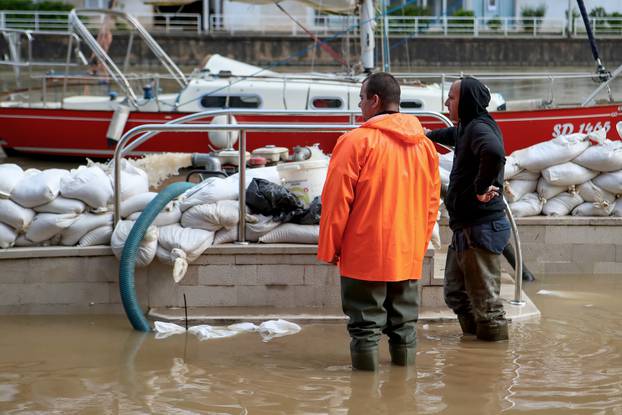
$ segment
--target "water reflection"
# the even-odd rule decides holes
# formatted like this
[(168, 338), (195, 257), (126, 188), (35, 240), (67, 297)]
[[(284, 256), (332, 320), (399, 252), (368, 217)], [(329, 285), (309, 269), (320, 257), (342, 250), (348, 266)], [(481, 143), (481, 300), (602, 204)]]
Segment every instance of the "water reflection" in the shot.
[[(219, 340), (201, 342), (194, 336), (179, 335), (157, 341), (153, 334), (132, 332), (123, 316), (104, 316), (0, 317), (0, 414), (42, 413), (169, 414), (483, 414), (532, 411), (539, 414), (594, 413), (616, 413), (622, 406), (622, 326), (622, 309), (618, 297), (622, 282), (615, 278), (541, 277), (537, 283), (528, 285), (529, 294), (543, 312), (540, 320), (512, 324), (510, 343), (489, 344), (461, 337), (457, 324), (419, 325), (417, 363), (413, 368), (391, 367), (387, 344), (381, 344), (381, 370), (376, 374), (352, 372), (349, 366), (348, 337), (343, 325), (306, 325), (299, 334), (264, 343), (252, 333)], [(568, 292), (567, 296), (536, 295), (540, 289)]]

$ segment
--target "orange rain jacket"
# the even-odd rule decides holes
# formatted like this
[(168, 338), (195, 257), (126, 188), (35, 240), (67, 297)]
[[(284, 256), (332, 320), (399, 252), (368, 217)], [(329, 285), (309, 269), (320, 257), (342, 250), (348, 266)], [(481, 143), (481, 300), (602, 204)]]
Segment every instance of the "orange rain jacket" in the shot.
[(334, 148), (322, 194), (322, 208), (318, 254), (318, 259), (327, 262), (333, 262), (338, 259), (341, 275), (355, 279), (373, 281), (398, 281), (421, 278), (423, 261), (436, 219), (440, 201), (440, 180), (437, 153), (433, 144), (424, 134), (423, 129), (417, 117), (396, 113), (373, 117), (360, 127), (341, 136)]

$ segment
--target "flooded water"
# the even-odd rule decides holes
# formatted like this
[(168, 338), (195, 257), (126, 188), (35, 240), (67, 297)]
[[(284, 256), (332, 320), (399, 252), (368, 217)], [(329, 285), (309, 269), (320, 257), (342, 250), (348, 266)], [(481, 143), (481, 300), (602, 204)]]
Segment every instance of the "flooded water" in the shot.
[(622, 286), (622, 277), (555, 277), (543, 278), (527, 286), (527, 291), (542, 312), (541, 319), (511, 324), (511, 342), (491, 344), (461, 337), (457, 324), (419, 324), (417, 365), (408, 369), (390, 366), (386, 343), (381, 349), (381, 368), (378, 374), (352, 372), (349, 366), (348, 337), (343, 325), (304, 325), (301, 333), (264, 343), (253, 332), (222, 340), (199, 341), (193, 336), (178, 335), (162, 340), (132, 331), (124, 316), (54, 316), (42, 317), (0, 316), (0, 414), (413, 414), (485, 414), (529, 412), (540, 414), (622, 414), (622, 306), (619, 297)]

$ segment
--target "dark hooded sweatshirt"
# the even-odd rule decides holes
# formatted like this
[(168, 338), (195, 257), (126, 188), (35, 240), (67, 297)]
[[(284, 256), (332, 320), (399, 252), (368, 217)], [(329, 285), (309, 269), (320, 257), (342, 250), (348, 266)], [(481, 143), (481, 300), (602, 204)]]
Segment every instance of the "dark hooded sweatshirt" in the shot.
[(486, 109), (490, 101), (490, 93), (486, 86), (474, 78), (466, 77), (461, 82), (459, 104), (459, 126), (432, 131), (427, 135), (432, 141), (455, 147), (455, 154), (445, 203), (450, 217), (450, 227), (454, 230), (499, 219), (505, 216), (505, 206), (501, 195), (484, 204), (476, 198), (476, 194), (484, 194), (491, 184), (503, 190), (503, 180), (505, 156), (501, 131)]

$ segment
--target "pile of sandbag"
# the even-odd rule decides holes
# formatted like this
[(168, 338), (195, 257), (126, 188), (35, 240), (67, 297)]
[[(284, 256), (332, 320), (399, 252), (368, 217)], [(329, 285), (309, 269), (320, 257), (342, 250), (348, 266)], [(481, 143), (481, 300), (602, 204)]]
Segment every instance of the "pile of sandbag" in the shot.
[[(81, 166), (75, 170), (53, 169), (44, 170), (30, 169), (24, 171), (16, 164), (1, 164), (0, 169), (0, 248), (12, 247), (61, 245), (65, 246), (88, 246), (109, 244), (113, 229), (112, 202), (114, 193), (112, 176), (97, 165)], [(126, 198), (149, 191), (146, 173), (125, 162), (121, 169), (124, 186), (122, 190), (122, 198)]]
[(603, 130), (588, 134), (573, 134), (554, 138), (514, 152), (507, 157), (505, 173), (504, 194), (515, 217), (536, 216), (536, 215), (559, 216), (571, 215), (576, 216), (622, 216), (622, 201), (619, 197), (622, 193), (622, 142), (608, 140)]

